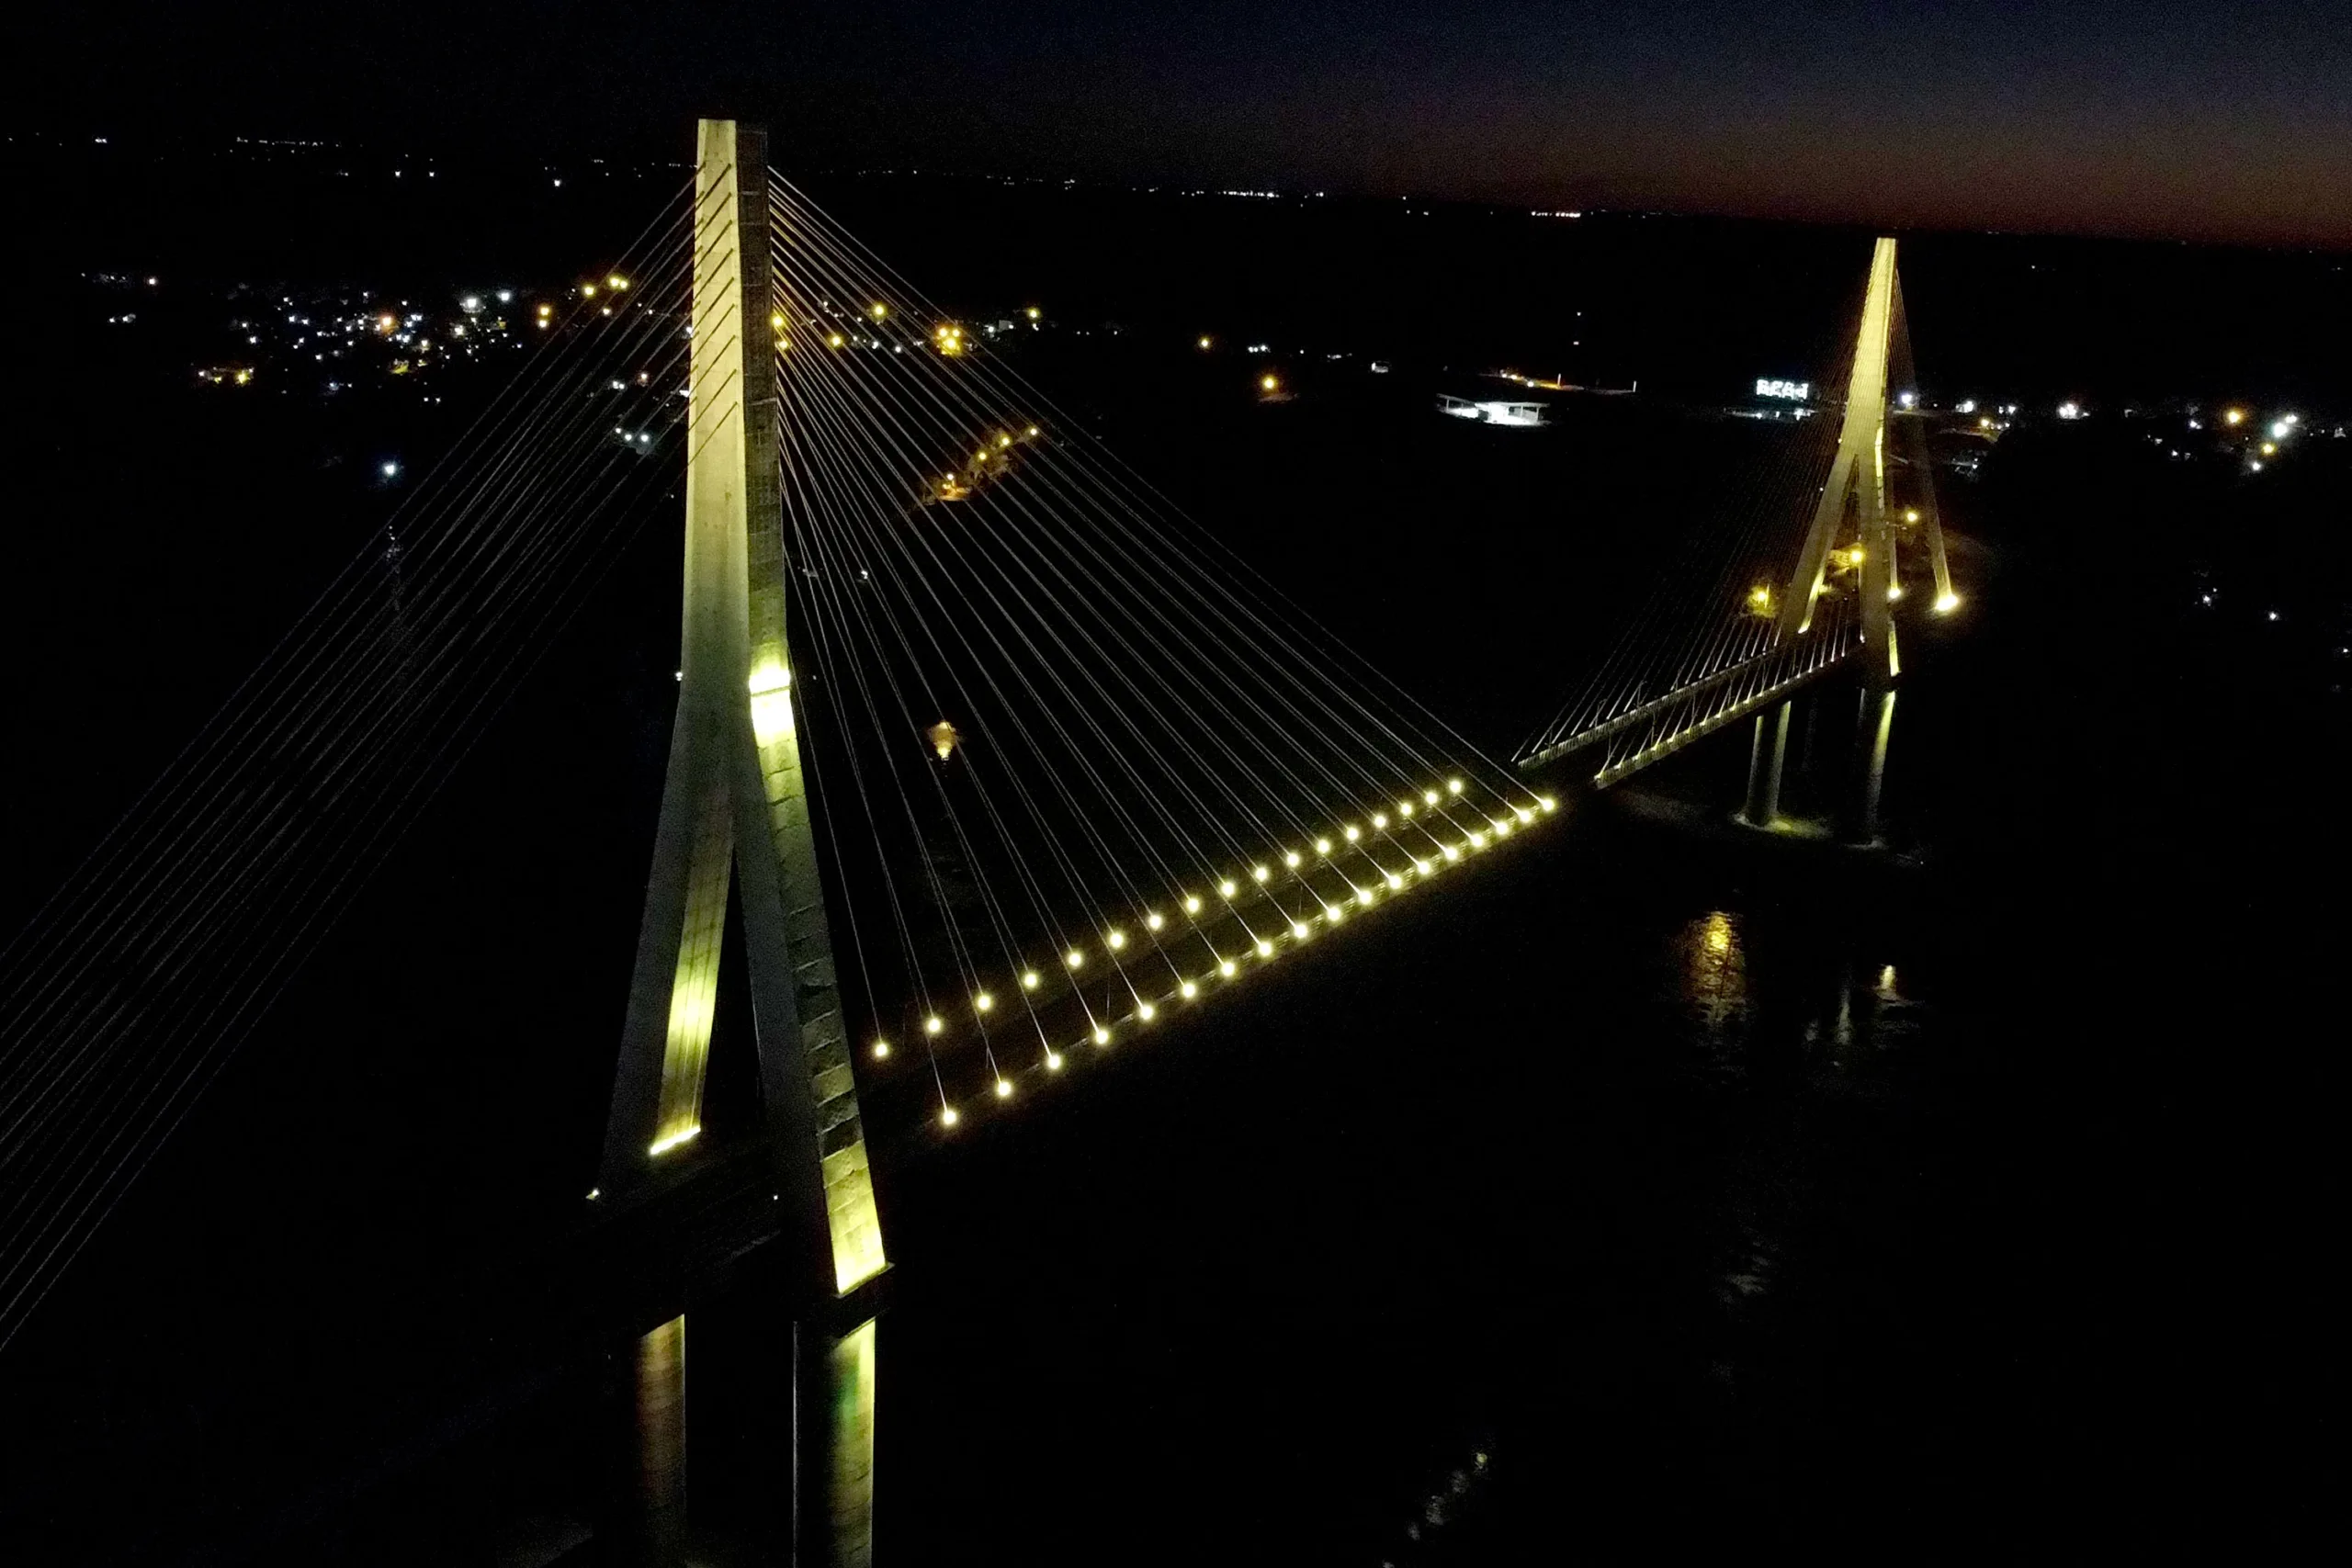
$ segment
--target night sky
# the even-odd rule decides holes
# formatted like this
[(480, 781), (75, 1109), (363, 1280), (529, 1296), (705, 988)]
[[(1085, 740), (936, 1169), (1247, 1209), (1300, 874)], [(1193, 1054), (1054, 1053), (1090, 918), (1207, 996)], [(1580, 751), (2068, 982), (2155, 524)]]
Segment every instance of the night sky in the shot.
[(481, 135), (585, 151), (685, 147), (684, 118), (716, 110), (767, 119), (803, 167), (878, 165), (1753, 214), (1943, 227), (2041, 230), (2352, 246), (2352, 7), (2338, 0), (1891, 4), (1796, 0), (1772, 5), (1294, 5), (1272, 0), (988, 6), (944, 0), (805, 7), (783, 4), (619, 5), (175, 6), (136, 1), (45, 16), (13, 39), (12, 119), (62, 130), (192, 128), (271, 135), (334, 135), (452, 147)]

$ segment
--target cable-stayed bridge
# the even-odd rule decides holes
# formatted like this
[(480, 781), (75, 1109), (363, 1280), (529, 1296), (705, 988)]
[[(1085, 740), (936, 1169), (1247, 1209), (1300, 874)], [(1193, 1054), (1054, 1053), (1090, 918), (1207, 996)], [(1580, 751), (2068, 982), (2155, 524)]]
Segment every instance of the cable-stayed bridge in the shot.
[(1574, 764), (1599, 788), (1620, 782), (1721, 728), (1757, 716), (1745, 819), (1770, 828), (1777, 817), (1792, 694), (1840, 667), (1860, 667), (1865, 765), (1848, 811), (1857, 837), (1872, 837), (1900, 661), (1896, 608), (1911, 592), (1903, 567), (1911, 563), (1932, 614), (1947, 614), (1959, 606), (1947, 558), (1924, 419), (1917, 413), (1909, 331), (1895, 266), (1896, 242), (1881, 238), (1874, 247), (1858, 328), (1828, 384), (1845, 389), (1838, 416), (1797, 421), (1798, 434), (1751, 484), (1749, 503), (1729, 529), (1693, 533), (1682, 557), (1660, 576), (1627, 629), (1574, 695), (1519, 750), (1518, 765), (1529, 772)]
[[(1699, 535), (1590, 679), (1510, 767), (1449, 728), (1115, 459), (1012, 368), (997, 333), (939, 307), (768, 169), (758, 132), (705, 121), (695, 177), (566, 317), (542, 316), (547, 347), (150, 791), (7, 955), (0, 1066), (0, 1342), (14, 1334), (603, 572), (641, 519), (685, 512), (678, 705), (601, 1162), (582, 1187), (590, 1218), (656, 1215), (737, 1150), (706, 1146), (704, 1098), (729, 931), (741, 933), (763, 1131), (751, 1143), (811, 1301), (838, 1421), (829, 1477), (843, 1558), (857, 1561), (870, 1448), (874, 1289), (888, 1262), (870, 1168), (867, 1105), (938, 1138), (1052, 1092), (1175, 1016), (1272, 983), (1288, 955), (1458, 882), (1457, 868), (1566, 815), (1530, 771), (1574, 766), (1606, 786), (1743, 717), (1758, 717), (1753, 820), (1773, 815), (1789, 695), (1840, 666), (1859, 666), (1880, 758), (1892, 709), (1901, 561), (1930, 561), (1936, 606), (1954, 604), (1917, 423), (1889, 417), (1889, 386), (1910, 380), (1891, 240), (1874, 255), (1839, 418), (1803, 421), (1736, 527)], [(680, 1324), (641, 1341), (640, 1376), (680, 1379)]]

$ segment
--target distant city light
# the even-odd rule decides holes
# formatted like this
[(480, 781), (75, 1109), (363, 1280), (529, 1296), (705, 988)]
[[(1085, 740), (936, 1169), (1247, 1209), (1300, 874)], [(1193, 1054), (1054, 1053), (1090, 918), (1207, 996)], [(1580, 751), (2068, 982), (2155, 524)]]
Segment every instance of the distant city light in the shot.
[(386, 460), (379, 465), (379, 471), (383, 477), (389, 479), (397, 477), (400, 471), (400, 465), (394, 460)]

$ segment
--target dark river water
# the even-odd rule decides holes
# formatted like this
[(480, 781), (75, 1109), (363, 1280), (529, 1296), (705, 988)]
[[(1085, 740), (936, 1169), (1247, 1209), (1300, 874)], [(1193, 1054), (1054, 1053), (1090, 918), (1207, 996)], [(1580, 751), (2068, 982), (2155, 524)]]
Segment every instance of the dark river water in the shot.
[[(2291, 1539), (2320, 1519), (2342, 1039), (2344, 710), (2332, 553), (2290, 528), (2248, 556), (2236, 489), (2185, 486), (2123, 434), (2021, 428), (1950, 505), (1967, 614), (1910, 646), (1887, 783), (1890, 849), (1873, 854), (1732, 830), (1746, 736), (1723, 736), (1301, 955), (1292, 968), (952, 1144), (878, 1126), (877, 1185), (894, 1286), (872, 1339), (878, 1562), (1500, 1563), (1701, 1550), (2009, 1553)], [(601, 1126), (671, 699), (676, 543), (656, 529), (528, 688), (1, 1369), (0, 1548), (9, 1561), (605, 1562), (651, 1488), (690, 1562), (781, 1562), (789, 1508), (790, 1309), (755, 1256), (660, 1332), (684, 1401), (648, 1397), (632, 1334), (546, 1355), (502, 1327), (511, 1259), (561, 1248)], [(1507, 752), (1581, 667), (1654, 547), (1643, 518), (1732, 482), (1740, 439), (1679, 403), (1597, 411), (1515, 447), (1431, 415), (1427, 385), (1316, 382), (1279, 418), (1135, 352), (1046, 367), (1118, 448), (1487, 749)], [(23, 540), (28, 601), (8, 635), (24, 751), (9, 853), (11, 913), (27, 913), (367, 527), (345, 458), (377, 437), (308, 412), (190, 417), (183, 389), (91, 357), (79, 392), (123, 399), (152, 441), (113, 468), (106, 426), (52, 409), (20, 479), (21, 514), (74, 521)], [(1748, 308), (1803, 275), (1808, 308), (1842, 298), (1863, 263), (1851, 235), (1758, 228)], [(1611, 290), (1701, 269), (1670, 232), (1597, 249), (1588, 305), (1637, 370), (1645, 320)], [(1792, 801), (1818, 809), (1847, 765), (1852, 691), (1827, 685), (1799, 720), (1815, 771)], [(1910, 291), (1926, 365), (1934, 277), (1967, 278), (1992, 241), (1928, 241)], [(1328, 333), (1378, 321), (1368, 287), (1339, 313), (1295, 307)], [(2220, 615), (2194, 605), (2217, 560), (2242, 570)], [(105, 583), (104, 635), (57, 583)], [(2343, 517), (2341, 463), (2298, 515)], [(1739, 353), (1835, 338), (1825, 316)], [(1424, 347), (1449, 319), (1425, 300), (1412, 317)], [(61, 356), (96, 341), (61, 320)]]

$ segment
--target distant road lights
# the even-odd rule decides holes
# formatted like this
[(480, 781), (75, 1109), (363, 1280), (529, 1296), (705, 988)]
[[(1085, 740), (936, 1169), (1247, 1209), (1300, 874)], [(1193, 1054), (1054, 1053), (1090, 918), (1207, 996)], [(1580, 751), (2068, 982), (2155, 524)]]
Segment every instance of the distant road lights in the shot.
[(959, 1120), (959, 1115), (956, 1108), (952, 1106), (943, 1106), (940, 1116), (941, 1123), (946, 1127), (954, 1127)]
[(1026, 307), (1025, 312), (1026, 318), (1033, 321), (1038, 321), (1042, 315), (1040, 308), (1034, 306)]
[(2266, 457), (2275, 455), (2278, 448), (2276, 443), (2271, 441), (2266, 441), (2260, 444), (2259, 451)]
[(1343, 838), (1350, 842), (1358, 841), (1361, 838), (1361, 829), (1353, 824), (1349, 824), (1343, 829)]
[(1188, 914), (1197, 914), (1202, 907), (1202, 902), (1197, 896), (1187, 895), (1183, 901), (1183, 908)]
[(1907, 390), (1901, 393), (1898, 400), (1900, 406), (1905, 410), (1911, 410), (1917, 407), (1917, 392)]
[(2293, 420), (2283, 418), (2271, 423), (2269, 433), (2273, 440), (2281, 441), (2287, 438), (2293, 429)]
[(496, 292), (496, 299), (501, 303), (511, 303), (514, 297), (512, 289), (501, 289)]
[(1540, 808), (1546, 813), (1555, 812), (1558, 807), (1556, 797), (1546, 795), (1540, 798), (1539, 803)]
[(1156, 1007), (1148, 1002), (1139, 1002), (1136, 1010), (1137, 1019), (1147, 1022), (1153, 1021), (1156, 1017)]
[(1315, 852), (1319, 855), (1328, 855), (1331, 851), (1333, 842), (1327, 837), (1318, 837), (1314, 843)]
[(1066, 966), (1073, 970), (1082, 967), (1085, 956), (1081, 949), (1072, 948), (1064, 954), (1064, 960)]
[(1255, 951), (1261, 959), (1269, 959), (1274, 955), (1274, 947), (1271, 941), (1261, 939), (1255, 944)]
[(941, 1033), (944, 1027), (944, 1021), (936, 1015), (926, 1017), (923, 1026), (926, 1033), (935, 1036)]
[(399, 462), (392, 460), (385, 460), (379, 466), (379, 473), (386, 479), (396, 479), (401, 471)]
[(1400, 800), (1397, 808), (1398, 815), (1402, 818), (1409, 819), (1413, 816), (1416, 809), (1415, 802), (1409, 796)]
[(1122, 950), (1125, 944), (1126, 939), (1125, 932), (1120, 930), (1114, 929), (1108, 933), (1105, 944), (1114, 951)]
[(877, 1039), (873, 1043), (871, 1048), (872, 1055), (878, 1060), (887, 1060), (891, 1054), (891, 1046), (887, 1041)]
[(828, 334), (827, 343), (829, 347), (837, 350), (844, 346), (844, 339), (842, 334), (836, 333)]
[(1213, 345), (1213, 340), (1209, 335), (1204, 334), (1197, 339), (1197, 345), (1200, 350), (1205, 352), (1210, 350)]
[(613, 275), (607, 277), (607, 286), (616, 291), (625, 291), (630, 287), (629, 280), (618, 275)]
[(1447, 787), (1450, 794), (1459, 795), (1464, 792), (1464, 783), (1461, 778), (1456, 777), (1449, 780)]
[(1375, 830), (1385, 829), (1388, 824), (1388, 818), (1385, 813), (1375, 813), (1372, 818), (1372, 826)]
[(999, 1099), (1009, 1098), (1012, 1092), (1012, 1087), (1010, 1081), (1000, 1077), (995, 1082), (994, 1090)]
[(1440, 803), (1440, 796), (1437, 791), (1432, 789), (1424, 791), (1422, 798), (1425, 806), (1435, 807)]
[(1098, 1025), (1092, 1032), (1091, 1036), (1092, 1042), (1099, 1046), (1107, 1046), (1112, 1043), (1113, 1035), (1108, 1026)]
[(1294, 921), (1290, 927), (1291, 933), (1295, 940), (1305, 941), (1311, 935), (1311, 929), (1303, 921)]
[(1023, 972), (1020, 982), (1024, 990), (1036, 990), (1041, 984), (1041, 976), (1035, 969)]
[(1281, 383), (1278, 377), (1272, 373), (1268, 373), (1261, 376), (1259, 383), (1261, 393), (1271, 395), (1279, 391)]
[(1388, 873), (1385, 878), (1386, 885), (1392, 890), (1401, 890), (1405, 885), (1404, 880), (1401, 874), (1395, 873)]
[(884, 321), (888, 314), (887, 304), (877, 301), (870, 306), (868, 312), (874, 321)]
[(1045, 1057), (1045, 1065), (1049, 1071), (1059, 1071), (1064, 1065), (1064, 1058), (1057, 1053), (1048, 1051)]
[(977, 994), (973, 998), (976, 1010), (985, 1013), (992, 1010), (994, 998), (990, 993), (983, 991)]
[(1190, 979), (1182, 982), (1179, 988), (1181, 996), (1188, 999), (1194, 998), (1197, 994), (1197, 984)]
[(1253, 881), (1263, 884), (1270, 880), (1272, 874), (1271, 869), (1262, 863), (1253, 867), (1251, 874)]
[(1916, 524), (1921, 521), (1921, 512), (1916, 508), (1906, 508), (1904, 513), (1905, 522), (1910, 524)]
[(1164, 924), (1164, 918), (1157, 912), (1148, 912), (1145, 918), (1145, 923), (1148, 929), (1155, 931), (1160, 930)]
[(2240, 408), (2231, 408), (2224, 411), (2222, 418), (2225, 425), (2234, 427), (2243, 423), (2246, 416), (2245, 412)]
[(1238, 894), (1238, 885), (1230, 878), (1219, 881), (1217, 891), (1221, 897), (1230, 899)]
[(1227, 978), (1233, 978), (1238, 973), (1238, 965), (1231, 958), (1219, 961), (1218, 969), (1219, 976)]

